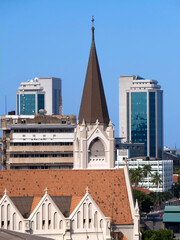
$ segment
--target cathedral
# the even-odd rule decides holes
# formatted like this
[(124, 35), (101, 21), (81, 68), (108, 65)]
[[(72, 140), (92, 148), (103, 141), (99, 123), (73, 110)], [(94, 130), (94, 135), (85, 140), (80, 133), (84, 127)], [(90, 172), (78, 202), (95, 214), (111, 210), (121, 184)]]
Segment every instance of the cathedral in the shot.
[(92, 41), (82, 97), (78, 120), (74, 135), (74, 168), (71, 170), (16, 170), (0, 171), (0, 193), (1, 197), (0, 204), (0, 228), (9, 230), (52, 239), (57, 240), (82, 240), (86, 239), (93, 240), (108, 240), (112, 239), (127, 240), (140, 240), (140, 217), (138, 203), (134, 204), (130, 180), (127, 165), (122, 169), (115, 170), (114, 165), (115, 156), (114, 149), (114, 129), (109, 116), (101, 76), (97, 55), (94, 37), (94, 26), (92, 26)]

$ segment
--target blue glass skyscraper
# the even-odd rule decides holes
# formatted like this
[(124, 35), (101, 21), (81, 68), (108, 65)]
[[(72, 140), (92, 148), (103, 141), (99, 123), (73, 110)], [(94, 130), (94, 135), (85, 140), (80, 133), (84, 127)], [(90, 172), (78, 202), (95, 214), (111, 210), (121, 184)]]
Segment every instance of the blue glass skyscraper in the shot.
[[(129, 76), (125, 77), (120, 77), (119, 82), (119, 88), (121, 88), (120, 105), (120, 137), (124, 138), (124, 141), (140, 143), (145, 143), (145, 155), (151, 157), (162, 158), (163, 140), (163, 92), (160, 88), (157, 81), (153, 80), (145, 79), (141, 78), (138, 76)], [(123, 113), (122, 108), (124, 111), (124, 117)], [(127, 77), (127, 82), (125, 81)], [(124, 92), (122, 90), (124, 87)]]

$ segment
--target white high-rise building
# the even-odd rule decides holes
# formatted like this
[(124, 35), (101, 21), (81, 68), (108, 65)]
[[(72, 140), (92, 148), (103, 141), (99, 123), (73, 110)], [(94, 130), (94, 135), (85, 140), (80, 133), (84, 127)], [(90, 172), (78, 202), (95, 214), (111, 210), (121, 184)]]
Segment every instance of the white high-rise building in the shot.
[(31, 81), (23, 82), (22, 82), (20, 88), (19, 86), (18, 91), (16, 94), (16, 107), (17, 115), (38, 115), (40, 110), (45, 110), (45, 93), (43, 89), (43, 88), (38, 81), (30, 80)]
[(135, 143), (136, 142), (145, 144), (145, 155), (153, 157), (162, 157), (163, 139), (163, 91), (160, 89), (161, 87), (156, 80), (146, 79), (142, 78), (138, 76), (120, 76), (119, 79), (119, 137), (124, 139), (123, 140), (125, 143), (126, 141)]
[(60, 78), (56, 78), (52, 77), (53, 78), (37, 78), (39, 83), (40, 83), (46, 93), (45, 96), (45, 110), (46, 110), (48, 115), (62, 115), (62, 82)]
[(41, 111), (39, 110), (44, 110), (44, 112), (48, 115), (62, 115), (62, 94), (61, 79), (59, 78), (35, 78), (35, 80), (31, 80), (26, 82), (22, 82), (20, 88), (19, 86), (18, 91), (16, 95), (16, 107), (17, 115), (36, 115), (40, 113)]

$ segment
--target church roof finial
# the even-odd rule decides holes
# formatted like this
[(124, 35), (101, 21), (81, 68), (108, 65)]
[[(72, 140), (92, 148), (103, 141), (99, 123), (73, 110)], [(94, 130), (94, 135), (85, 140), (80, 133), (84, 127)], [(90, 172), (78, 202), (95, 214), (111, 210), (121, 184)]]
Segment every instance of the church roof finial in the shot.
[(92, 33), (92, 39), (94, 42), (94, 29), (95, 31), (94, 24), (94, 17), (93, 15), (91, 20), (92, 24), (92, 29), (91, 27)]
[(5, 195), (7, 195), (7, 191), (8, 192), (6, 188), (5, 187), (4, 194)]
[(48, 195), (48, 188), (47, 187), (44, 189), (46, 195), (47, 193)]

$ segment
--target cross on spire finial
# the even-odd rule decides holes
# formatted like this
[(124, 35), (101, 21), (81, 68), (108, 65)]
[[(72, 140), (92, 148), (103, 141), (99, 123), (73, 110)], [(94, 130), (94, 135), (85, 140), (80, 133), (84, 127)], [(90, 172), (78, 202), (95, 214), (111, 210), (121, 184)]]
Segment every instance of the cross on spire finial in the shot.
[(5, 187), (4, 194), (7, 195), (7, 191), (8, 192), (6, 188)]
[(94, 43), (94, 29), (95, 31), (94, 24), (94, 16), (92, 16), (92, 21), (91, 19), (92, 25), (92, 29), (91, 27), (92, 33), (92, 40)]
[(47, 193), (48, 195), (48, 188), (47, 187), (44, 189), (46, 195)]
[(93, 15), (91, 20), (92, 24), (92, 27), (94, 27), (94, 17)]

